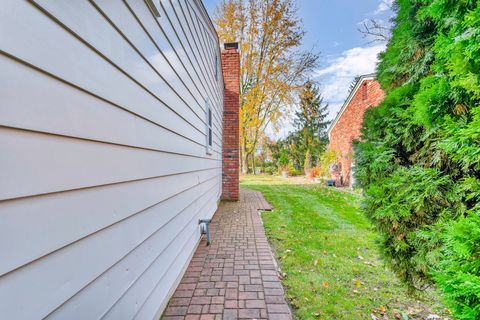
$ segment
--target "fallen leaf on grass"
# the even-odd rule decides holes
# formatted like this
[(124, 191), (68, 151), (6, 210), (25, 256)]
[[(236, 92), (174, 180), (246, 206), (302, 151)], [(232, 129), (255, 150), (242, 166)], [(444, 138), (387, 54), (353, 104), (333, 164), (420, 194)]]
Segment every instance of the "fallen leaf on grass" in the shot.
[(327, 282), (323, 282), (322, 285), (324, 288), (328, 288), (329, 287), (329, 283)]
[(315, 267), (318, 263), (318, 260), (314, 260), (314, 265)]
[(394, 318), (400, 320), (402, 320), (402, 317), (399, 311), (398, 310), (394, 310), (393, 313)]
[(407, 314), (411, 316), (413, 315), (417, 315), (420, 314), (423, 310), (423, 309), (416, 307), (409, 307), (407, 310)]

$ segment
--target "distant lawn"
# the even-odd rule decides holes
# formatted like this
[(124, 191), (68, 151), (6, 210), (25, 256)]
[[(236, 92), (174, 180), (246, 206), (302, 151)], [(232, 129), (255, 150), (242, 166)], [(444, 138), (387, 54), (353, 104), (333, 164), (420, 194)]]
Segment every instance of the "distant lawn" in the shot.
[(445, 316), (439, 303), (432, 293), (425, 294), (420, 301), (410, 296), (391, 271), (385, 268), (379, 257), (375, 244), (376, 235), (369, 222), (359, 210), (360, 196), (345, 191), (341, 191), (314, 184), (302, 185), (287, 179), (269, 176), (243, 176), (241, 180), (241, 187), (261, 191), (265, 197), (274, 207), (274, 211), (261, 213), (267, 234), (274, 249), (282, 271), (286, 274), (283, 283), (287, 290), (287, 297), (295, 309), (297, 319), (372, 319), (371, 314), (375, 315), (380, 319), (384, 319), (384, 314), (390, 319), (424, 319), (433, 312), (439, 315)]

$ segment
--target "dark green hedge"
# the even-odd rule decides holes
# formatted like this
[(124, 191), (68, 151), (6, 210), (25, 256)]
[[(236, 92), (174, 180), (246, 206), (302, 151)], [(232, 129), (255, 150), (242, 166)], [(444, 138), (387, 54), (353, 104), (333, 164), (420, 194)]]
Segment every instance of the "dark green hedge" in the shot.
[(398, 0), (397, 5), (398, 14), (392, 38), (378, 68), (378, 78), (386, 92), (386, 99), (379, 107), (369, 110), (365, 117), (362, 141), (356, 143), (357, 180), (365, 193), (364, 209), (382, 235), (382, 248), (386, 259), (401, 278), (414, 288), (422, 288), (435, 282), (443, 291), (446, 299), (459, 319), (480, 319), (480, 5), (480, 1), (464, 0)]

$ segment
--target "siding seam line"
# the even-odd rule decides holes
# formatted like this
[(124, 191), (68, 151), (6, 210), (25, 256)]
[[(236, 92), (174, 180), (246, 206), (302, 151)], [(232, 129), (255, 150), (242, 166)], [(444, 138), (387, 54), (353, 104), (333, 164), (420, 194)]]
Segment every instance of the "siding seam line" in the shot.
[[(194, 66), (193, 62), (190, 57), (192, 54), (200, 69), (201, 69), (201, 66), (192, 48), (189, 43), (188, 39), (184, 31), (183, 33), (187, 42), (192, 53), (191, 55), (187, 52), (186, 48), (173, 24), (173, 23), (162, 2), (160, 0), (160, 5), (162, 8), (163, 12), (176, 36), (186, 56), (190, 62), (192, 66)], [(206, 84), (209, 88), (212, 93), (212, 96), (215, 97), (214, 91), (212, 87), (210, 82), (204, 77), (205, 82)], [(176, 16), (176, 20), (180, 26), (183, 32), (183, 30), (180, 21), (173, 7), (172, 8), (173, 12), (174, 10), (174, 15)], [(202, 75), (205, 70), (201, 70)], [(194, 70), (196, 70), (195, 67)]]
[[(173, 4), (171, 0), (168, 0), (175, 16), (185, 37), (186, 40), (189, 47), (192, 52), (195, 59), (199, 65), (200, 67), (200, 63), (198, 63), (197, 56), (195, 52), (183, 25), (179, 15)], [(202, 55), (195, 42), (196, 51), (200, 57), (201, 64), (203, 67), (204, 71), (208, 74), (209, 69), (206, 64), (205, 60), (204, 60)], [(184, 14), (183, 15), (188, 28), (190, 29), (189, 23)], [(179, 0), (178, 2), (180, 9), (183, 14), (183, 9)], [(209, 81), (210, 84), (214, 89), (215, 87), (214, 83), (211, 82), (213, 81)], [(189, 31), (190, 36), (194, 39), (194, 35), (193, 34), (189, 29), (190, 33)], [(217, 98), (219, 98), (218, 93), (217, 94)], [(161, 2), (159, 3), (163, 6)]]
[(61, 193), (72, 192), (91, 189), (95, 188), (115, 185), (127, 183), (147, 180), (151, 180), (159, 178), (172, 176), (190, 173), (220, 169), (223, 167), (213, 167), (211, 168), (200, 169), (194, 170), (174, 173), (149, 177), (114, 182), (91, 186), (82, 187), (64, 190), (55, 191), (47, 192), (36, 194), (21, 196), (5, 199), (0, 199), (0, 204), (9, 201), (14, 201), (29, 198), (39, 197), (44, 196), (57, 194)]
[[(162, 276), (157, 282), (152, 290), (146, 298), (135, 314), (133, 318), (134, 319), (143, 308), (145, 304), (147, 301), (155, 291), (160, 283), (168, 272), (169, 272), (173, 264), (170, 264), (169, 268), (168, 268)], [(206, 203), (202, 206), (192, 218), (185, 226), (182, 230), (183, 232), (189, 224), (194, 220), (207, 205), (212, 198), (214, 198), (215, 194), (214, 195), (210, 197)], [(180, 253), (184, 250), (179, 250), (178, 254), (175, 257), (174, 262), (180, 254)], [(181, 248), (184, 249), (184, 248), (189, 241), (190, 237)], [(215, 188), (215, 186), (208, 190), (210, 191)], [(151, 265), (146, 269), (148, 270), (151, 266)], [(193, 232), (192, 236), (196, 234), (194, 233)], [(170, 242), (169, 247), (171, 244)], [(157, 258), (158, 259), (159, 255)]]
[[(199, 39), (201, 38), (200, 44), (206, 56), (215, 54), (215, 50), (211, 49), (210, 43), (205, 36), (205, 32), (202, 32), (202, 30), (198, 30), (197, 27), (201, 28), (197, 14), (192, 16), (190, 8), (192, 6), (187, 1), (185, 2), (186, 10), (190, 18), (194, 30), (196, 34)], [(217, 59), (218, 65), (213, 66), (213, 72), (218, 74), (222, 72), (219, 70), (215, 70), (215, 67), (220, 68), (221, 53), (217, 52)], [(218, 81), (218, 78), (216, 78), (217, 81), (213, 84), (219, 89), (220, 89)], [(181, 3), (179, 2), (182, 11), (184, 16), (186, 16), (182, 7)], [(198, 21), (196, 26), (195, 21)], [(208, 47), (204, 47), (203, 45), (204, 44)], [(189, 32), (193, 35), (192, 31)], [(219, 110), (216, 111), (219, 112)]]
[[(194, 68), (193, 68), (198, 79), (201, 84), (205, 94), (201, 91), (197, 85), (197, 82), (195, 81), (183, 62), (178, 53), (164, 31), (161, 27), (159, 27), (160, 33), (162, 33), (167, 41), (171, 49), (175, 54), (180, 63), (188, 76), (194, 85), (196, 90), (200, 96), (210, 98), (211, 94), (213, 97), (213, 93), (205, 87), (200, 77)], [(163, 52), (153, 38), (153, 37), (148, 31), (145, 26), (126, 0), (123, 0), (123, 2), (128, 9), (144, 31), (147, 36), (151, 41), (153, 45), (157, 48), (158, 52), (163, 55)], [(170, 65), (176, 74), (177, 70), (171, 65), (171, 61), (164, 56), (165, 60)], [(217, 122), (221, 123), (216, 113), (214, 116), (217, 120)], [(223, 101), (214, 101), (216, 105), (217, 103), (221, 105)], [(158, 21), (152, 15), (152, 19), (158, 24)], [(222, 131), (222, 127), (218, 128), (216, 125), (217, 129), (221, 129)], [(221, 112), (218, 113), (221, 114)]]
[(173, 112), (180, 118), (182, 119), (192, 127), (203, 135), (205, 135), (205, 133), (190, 122), (183, 116), (177, 112), (170, 106), (161, 99), (128, 73), (117, 65), (111, 60), (98, 50), (92, 45), (71, 29), (60, 21), (60, 20), (46, 10), (41, 6), (32, 0), (26, 0), (31, 4), (48, 17), (55, 23), (64, 29), (87, 47), (113, 66), (115, 68), (140, 87), (151, 96)]
[(206, 182), (214, 179), (216, 176), (207, 179), (201, 183), (188, 188), (169, 197), (161, 201), (156, 203), (136, 212), (135, 212), (128, 216), (114, 222), (95, 231), (88, 234), (68, 243), (57, 248), (49, 252), (35, 258), (4, 273), (0, 275), (0, 278), (4, 277), (25, 267), (49, 256), (68, 247), (102, 231), (107, 229), (110, 227), (120, 223), (126, 220), (135, 216), (135, 215), (151, 208), (178, 195)]
[[(210, 98), (215, 98), (214, 92), (210, 86), (205, 86), (206, 80), (202, 72), (202, 76), (201, 78), (196, 68), (193, 67), (194, 65), (189, 55), (184, 47), (182, 42), (175, 29), (168, 15), (162, 5), (163, 14), (169, 22), (169, 24), (174, 32), (178, 41), (184, 52), (187, 59), (190, 63), (191, 66), (202, 86), (205, 91), (206, 95)], [(153, 20), (158, 27), (160, 31), (164, 36), (184, 68), (192, 81), (192, 82), (197, 83), (193, 80), (192, 76), (186, 67), (183, 61), (172, 43), (170, 38), (165, 31), (151, 11), (149, 10)], [(138, 17), (134, 12), (134, 11), (128, 3), (127, 0), (123, 0), (137, 18), (137, 20), (142, 21)], [(149, 32), (145, 32), (151, 37), (153, 39)], [(216, 103), (222, 103), (221, 98), (220, 100)], [(199, 91), (202, 95), (204, 94)]]
[[(21, 127), (14, 127), (9, 125), (5, 125), (0, 123), (0, 128), (6, 128), (11, 130), (15, 130), (35, 133), (41, 135), (45, 135), (77, 140), (85, 141), (89, 142), (109, 145), (127, 148), (136, 149), (155, 152), (162, 153), (177, 155), (188, 157), (220, 161), (220, 160), (209, 157), (198, 156), (193, 154), (189, 154), (152, 148), (132, 145), (116, 142), (103, 140), (99, 140), (91, 138), (76, 136), (65, 134), (44, 131), (36, 129), (27, 128)], [(216, 149), (215, 152), (220, 156), (220, 151), (219, 153)]]
[[(120, 36), (134, 50), (153, 71), (156, 74), (163, 80), (166, 84), (176, 95), (197, 117), (202, 123), (206, 125), (205, 119), (198, 114), (183, 98), (161, 74), (150, 62), (143, 54), (130, 40), (120, 29), (110, 18), (93, 0), (89, 0), (89, 2), (95, 9)], [(205, 111), (199, 102), (198, 102), (189, 89), (178, 76), (173, 68), (172, 68), (177, 76), (190, 94), (196, 103), (200, 110)]]
[[(150, 119), (113, 102), (107, 99), (89, 91), (81, 87), (43, 69), (26, 61), (19, 58), (7, 52), (0, 49), (0, 54), (1, 54), (17, 62), (33, 69), (52, 78), (76, 89), (96, 98), (124, 111), (152, 124), (192, 142), (201, 146), (205, 145), (196, 141), (162, 125)], [(217, 150), (216, 153), (220, 154)]]
[[(201, 195), (185, 207), (178, 212), (175, 216), (171, 218), (164, 224), (162, 226), (155, 230), (141, 242), (132, 249), (125, 253), (120, 259), (116, 261), (110, 266), (104, 270), (98, 275), (92, 279), (86, 284), (72, 295), (47, 314), (43, 319), (47, 318), (62, 306), (64, 305), (87, 287), (94, 282), (104, 274), (110, 270), (134, 251), (141, 245), (147, 241), (164, 227), (176, 217), (190, 207), (194, 202), (202, 197), (214, 188), (210, 188), (209, 190)], [(132, 217), (137, 214), (159, 204), (164, 201), (162, 201), (133, 214), (130, 216), (115, 223), (121, 222)], [(168, 248), (175, 239), (175, 236), (169, 243), (154, 259), (154, 261)], [(127, 290), (141, 277), (138, 277), (127, 289), (125, 292), (129, 291)], [(112, 224), (94, 233), (102, 232), (101, 231), (115, 224)], [(196, 185), (175, 195), (176, 196), (198, 185)], [(111, 308), (110, 308), (98, 319), (102, 319), (104, 316)], [(85, 237), (74, 242), (79, 241), (94, 234), (93, 233)], [(147, 265), (147, 269), (142, 272), (141, 275), (148, 269), (151, 264)], [(214, 179), (212, 178), (204, 181), (202, 184), (208, 181)], [(182, 230), (185, 229), (188, 224), (188, 222)], [(120, 298), (124, 296), (123, 293)], [(68, 245), (74, 244), (73, 242)], [(165, 199), (165, 201), (169, 199)], [(191, 222), (192, 218), (189, 222)], [(118, 299), (114, 304), (118, 301)]]

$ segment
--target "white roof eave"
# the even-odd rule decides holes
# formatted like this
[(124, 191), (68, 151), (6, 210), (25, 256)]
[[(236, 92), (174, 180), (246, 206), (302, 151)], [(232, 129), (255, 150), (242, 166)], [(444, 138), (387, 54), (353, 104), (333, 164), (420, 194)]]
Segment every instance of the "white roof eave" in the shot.
[(331, 132), (336, 125), (350, 103), (353, 98), (356, 94), (362, 83), (367, 80), (371, 80), (375, 79), (375, 74), (369, 74), (365, 75), (362, 75), (358, 80), (355, 86), (351, 92), (350, 93), (339, 112), (337, 114), (334, 120), (329, 127), (327, 131), (328, 137), (330, 141), (331, 137), (331, 135), (330, 137)]

